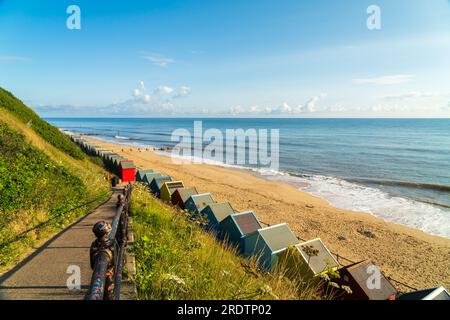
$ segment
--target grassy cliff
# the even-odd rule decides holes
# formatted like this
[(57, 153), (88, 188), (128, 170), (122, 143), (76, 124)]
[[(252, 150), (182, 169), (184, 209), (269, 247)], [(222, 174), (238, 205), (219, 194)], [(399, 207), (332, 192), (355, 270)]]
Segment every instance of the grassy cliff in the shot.
[(71, 140), (56, 128), (47, 123), (10, 93), (0, 88), (0, 111), (2, 115), (0, 119), (0, 272), (15, 264), (34, 247), (96, 206), (108, 197), (108, 188), (103, 169), (91, 162)]

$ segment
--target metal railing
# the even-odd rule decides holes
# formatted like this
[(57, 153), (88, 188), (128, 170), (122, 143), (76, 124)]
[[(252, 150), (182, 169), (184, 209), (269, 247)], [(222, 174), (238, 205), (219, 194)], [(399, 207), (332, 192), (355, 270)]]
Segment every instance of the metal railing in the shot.
[[(90, 284), (89, 290), (86, 296), (86, 300), (120, 300), (120, 294), (125, 250), (128, 238), (128, 216), (131, 198), (132, 189), (132, 185), (128, 184), (123, 191), (123, 196), (118, 199), (115, 216), (111, 225), (104, 221), (100, 221), (95, 225), (93, 230), (96, 235), (97, 239), (92, 243), (90, 253), (90, 261), (93, 272)], [(104, 229), (95, 230), (96, 226), (100, 226)]]

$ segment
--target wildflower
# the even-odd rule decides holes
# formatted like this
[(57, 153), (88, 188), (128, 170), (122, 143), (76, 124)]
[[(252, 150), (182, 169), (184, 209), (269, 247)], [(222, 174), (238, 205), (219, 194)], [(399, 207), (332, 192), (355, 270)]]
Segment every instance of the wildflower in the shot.
[(171, 274), (165, 274), (163, 277), (164, 279), (175, 282), (176, 283), (181, 286), (186, 286), (185, 280), (175, 275)]
[(222, 276), (227, 276), (227, 277), (231, 276), (231, 273), (229, 271), (223, 270), (222, 271)]
[(261, 287), (260, 286), (259, 290), (258, 290), (261, 295), (269, 295), (273, 298), (277, 300), (280, 298), (272, 292), (274, 291), (272, 289), (269, 285), (265, 285)]

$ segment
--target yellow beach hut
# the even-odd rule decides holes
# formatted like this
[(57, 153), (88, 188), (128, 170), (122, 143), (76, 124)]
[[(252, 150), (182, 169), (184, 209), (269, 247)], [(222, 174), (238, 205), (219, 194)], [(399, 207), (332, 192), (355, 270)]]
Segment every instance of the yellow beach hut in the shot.
[(173, 181), (169, 182), (165, 182), (161, 188), (160, 191), (160, 196), (161, 200), (168, 202), (171, 202), (171, 198), (173, 193), (179, 188), (184, 188), (184, 185), (182, 181)]

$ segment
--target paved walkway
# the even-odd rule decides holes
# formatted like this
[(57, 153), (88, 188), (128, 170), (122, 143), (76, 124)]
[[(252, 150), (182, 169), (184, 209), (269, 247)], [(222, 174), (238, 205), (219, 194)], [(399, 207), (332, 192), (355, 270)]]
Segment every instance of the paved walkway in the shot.
[[(0, 276), (0, 299), (41, 300), (66, 300), (83, 299), (88, 289), (92, 273), (89, 262), (89, 252), (90, 246), (95, 237), (92, 232), (93, 225), (100, 220), (106, 220), (112, 222), (115, 212), (118, 191), (115, 191), (112, 197), (93, 212), (67, 228), (56, 235), (30, 256), (17, 265), (14, 269)], [(66, 283), (71, 274), (66, 272), (71, 266), (79, 266), (81, 273), (81, 290), (69, 290)]]

